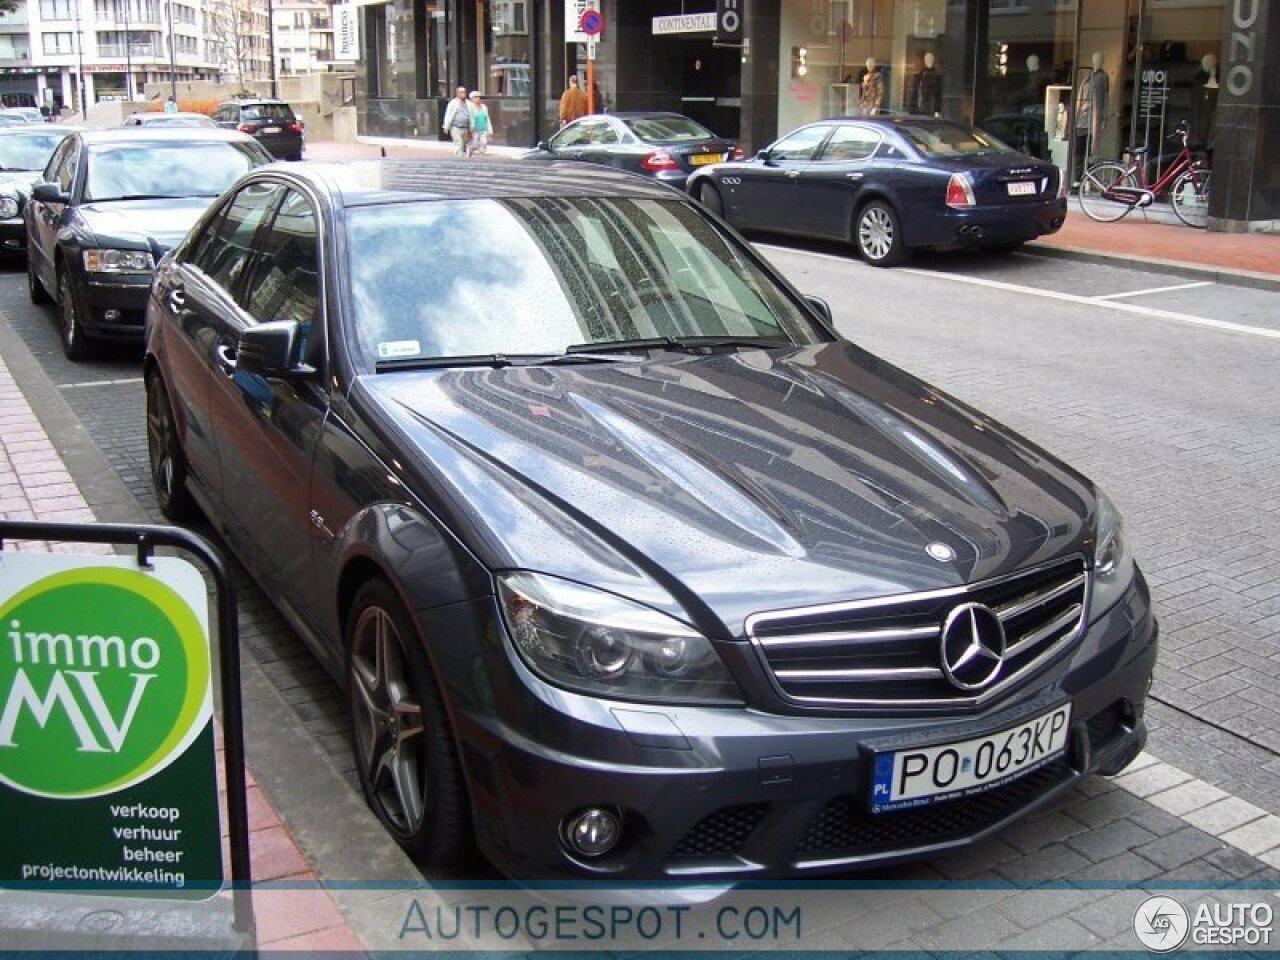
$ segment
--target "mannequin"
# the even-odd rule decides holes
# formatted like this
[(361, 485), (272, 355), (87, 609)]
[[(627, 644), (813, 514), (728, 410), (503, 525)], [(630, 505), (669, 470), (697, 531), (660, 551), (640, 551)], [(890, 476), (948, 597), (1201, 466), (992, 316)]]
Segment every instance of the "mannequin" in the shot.
[(1193, 139), (1205, 145), (1207, 149), (1212, 149), (1213, 133), (1218, 95), (1217, 58), (1212, 54), (1206, 54), (1201, 61), (1201, 68), (1194, 77), (1192, 89), (1190, 125)]
[(868, 57), (865, 62), (865, 71), (860, 80), (859, 103), (858, 113), (862, 116), (870, 116), (876, 114), (882, 105), (884, 94), (884, 80), (876, 60), (872, 57)]
[(1076, 127), (1085, 142), (1086, 155), (1089, 159), (1099, 151), (1101, 135), (1106, 128), (1109, 97), (1109, 78), (1103, 67), (1103, 53), (1094, 51), (1091, 58), (1091, 69), (1082, 72), (1076, 92)]
[(908, 110), (912, 113), (934, 116), (941, 116), (942, 84), (941, 74), (936, 68), (936, 57), (931, 51), (923, 54), (923, 67), (912, 79), (911, 89), (908, 98)]
[(1029, 54), (1025, 61), (1027, 72), (1026, 79), (1022, 89), (1015, 97), (1015, 106), (1036, 106), (1043, 102), (1043, 90), (1045, 82), (1041, 74), (1041, 66), (1039, 57), (1035, 54)]

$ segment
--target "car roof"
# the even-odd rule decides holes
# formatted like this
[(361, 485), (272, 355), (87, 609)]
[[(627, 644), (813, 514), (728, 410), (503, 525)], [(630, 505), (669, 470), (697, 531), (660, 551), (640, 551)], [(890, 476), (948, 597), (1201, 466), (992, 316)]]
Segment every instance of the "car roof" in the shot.
[(15, 136), (28, 136), (46, 134), (61, 135), (65, 136), (85, 130), (85, 127), (65, 124), (44, 124), (40, 125), (30, 124), (31, 125), (8, 126), (0, 127), (0, 137)]
[(218, 106), (229, 105), (273, 104), (288, 105), (288, 101), (280, 98), (253, 96), (255, 97), (235, 97), (222, 101)]
[(279, 175), (295, 176), (310, 182), (341, 206), (350, 207), (419, 200), (553, 198), (606, 198), (678, 200), (684, 195), (649, 178), (604, 167), (572, 162), (526, 163), (515, 160), (482, 163), (409, 158), (346, 161), (309, 161), (258, 168)]
[(256, 142), (251, 136), (235, 131), (218, 128), (196, 127), (135, 126), (131, 125), (104, 129), (80, 130), (79, 135), (86, 144), (157, 142), (177, 141), (182, 142), (198, 141), (203, 142), (230, 141), (235, 142)]

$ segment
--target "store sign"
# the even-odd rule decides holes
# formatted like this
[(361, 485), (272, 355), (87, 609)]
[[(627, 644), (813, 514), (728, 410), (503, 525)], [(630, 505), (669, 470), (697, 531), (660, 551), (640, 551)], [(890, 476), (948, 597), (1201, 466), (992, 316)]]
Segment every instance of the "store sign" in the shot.
[(741, 46), (743, 42), (743, 21), (744, 5), (743, 0), (717, 0), (715, 38), (716, 43), (722, 45)]
[(652, 34), (656, 36), (664, 35), (679, 34), (713, 32), (716, 28), (716, 14), (712, 12), (690, 14), (652, 17)]
[(195, 566), (175, 557), (156, 557), (147, 569), (128, 558), (23, 552), (0, 554), (0, 822), (6, 824), (4, 845), (0, 845), (0, 887), (100, 892), (147, 891), (202, 898), (213, 895), (223, 883), (215, 763), (206, 584)]
[(335, 45), (333, 58), (338, 61), (359, 61), (359, 41), (357, 7), (352, 3), (342, 3), (333, 5)]

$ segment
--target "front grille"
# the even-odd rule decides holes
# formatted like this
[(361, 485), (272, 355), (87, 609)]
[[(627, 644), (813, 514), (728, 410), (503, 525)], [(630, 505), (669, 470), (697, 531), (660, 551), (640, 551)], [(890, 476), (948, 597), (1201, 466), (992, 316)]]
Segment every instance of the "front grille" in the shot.
[(811, 823), (796, 849), (796, 858), (804, 860), (849, 858), (951, 841), (974, 835), (1013, 815), (1043, 793), (1074, 775), (1067, 757), (1059, 758), (1005, 785), (975, 795), (937, 802), (929, 806), (873, 815), (869, 810), (865, 796), (844, 795), (828, 802)]
[[(1065, 651), (1083, 630), (1089, 579), (1082, 557), (1076, 557), (980, 583), (935, 591), (758, 614), (747, 619), (747, 632), (784, 698), (798, 705), (905, 708), (983, 704)], [(1005, 660), (993, 684), (978, 692), (963, 690), (948, 680), (942, 668), (941, 633), (948, 614), (960, 604), (977, 602), (986, 606), (998, 615), (1006, 636)]]
[(724, 808), (704, 818), (686, 834), (672, 852), (674, 857), (728, 857), (734, 855), (763, 819), (767, 809), (762, 803)]

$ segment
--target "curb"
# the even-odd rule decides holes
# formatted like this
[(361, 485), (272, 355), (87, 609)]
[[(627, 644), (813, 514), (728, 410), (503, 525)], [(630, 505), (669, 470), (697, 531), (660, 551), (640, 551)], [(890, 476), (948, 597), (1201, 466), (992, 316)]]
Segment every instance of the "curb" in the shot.
[(1243, 270), (1235, 270), (1218, 266), (1205, 266), (1176, 260), (1142, 257), (1087, 248), (1033, 241), (1022, 248), (1022, 252), (1041, 257), (1063, 259), (1104, 265), (1140, 268), (1151, 272), (1273, 292), (1280, 292), (1280, 275)]

